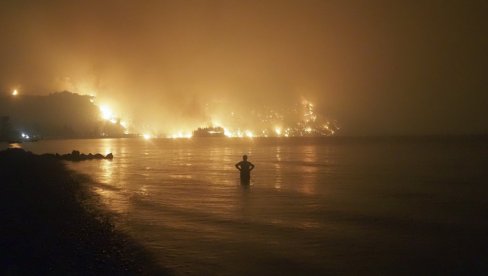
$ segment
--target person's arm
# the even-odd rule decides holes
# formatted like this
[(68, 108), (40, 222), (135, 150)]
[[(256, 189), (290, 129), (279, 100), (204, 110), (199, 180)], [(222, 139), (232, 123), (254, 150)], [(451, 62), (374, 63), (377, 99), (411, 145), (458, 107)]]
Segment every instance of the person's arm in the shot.
[(239, 165), (240, 165), (240, 161), (239, 163), (236, 163), (235, 166), (240, 172), (241, 170), (241, 169)]
[(250, 163), (250, 171), (254, 169), (255, 165), (252, 163)]

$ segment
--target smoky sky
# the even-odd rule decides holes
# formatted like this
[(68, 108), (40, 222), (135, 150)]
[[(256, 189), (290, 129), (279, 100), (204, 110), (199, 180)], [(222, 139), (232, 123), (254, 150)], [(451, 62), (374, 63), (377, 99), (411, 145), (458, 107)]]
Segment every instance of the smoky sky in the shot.
[(484, 1), (82, 1), (15, 1), (0, 1), (0, 86), (4, 92), (17, 87), (26, 93), (43, 94), (64, 90), (96, 95), (98, 100), (110, 103), (117, 112), (149, 127), (163, 129), (185, 124), (195, 125), (211, 120), (213, 108), (223, 114), (235, 110), (242, 112), (264, 108), (288, 108), (304, 99), (314, 102), (317, 114), (338, 122), (343, 134), (432, 134), (488, 132), (488, 52), (488, 4)]

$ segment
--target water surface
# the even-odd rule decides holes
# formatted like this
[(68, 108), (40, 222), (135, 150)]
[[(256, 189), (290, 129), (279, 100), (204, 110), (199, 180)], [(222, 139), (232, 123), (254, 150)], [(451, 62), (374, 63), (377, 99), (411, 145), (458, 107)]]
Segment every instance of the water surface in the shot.
[[(96, 160), (68, 164), (71, 168), (91, 176), (94, 181), (93, 187), (109, 209), (116, 213), (117, 225), (151, 250), (162, 264), (173, 269), (176, 274), (278, 274), (408, 273), (419, 272), (463, 273), (487, 271), (487, 224), (488, 142), (482, 139), (413, 138), (251, 139), (194, 138), (177, 140), (165, 139), (146, 140), (133, 139), (49, 140), (23, 144), (23, 148), (38, 153), (52, 152), (65, 153), (75, 149), (86, 152), (114, 153), (114, 161)], [(247, 154), (256, 167), (249, 186), (240, 185), (235, 165), (243, 154)]]

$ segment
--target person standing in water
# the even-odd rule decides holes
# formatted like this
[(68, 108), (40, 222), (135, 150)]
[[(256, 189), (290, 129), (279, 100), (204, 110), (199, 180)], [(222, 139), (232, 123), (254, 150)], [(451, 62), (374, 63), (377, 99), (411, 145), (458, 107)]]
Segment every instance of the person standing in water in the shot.
[(247, 160), (247, 155), (243, 155), (242, 158), (243, 160), (235, 164), (235, 166), (240, 172), (240, 177), (241, 183), (246, 183), (247, 185), (250, 181), (250, 172), (254, 169), (255, 165), (248, 161)]

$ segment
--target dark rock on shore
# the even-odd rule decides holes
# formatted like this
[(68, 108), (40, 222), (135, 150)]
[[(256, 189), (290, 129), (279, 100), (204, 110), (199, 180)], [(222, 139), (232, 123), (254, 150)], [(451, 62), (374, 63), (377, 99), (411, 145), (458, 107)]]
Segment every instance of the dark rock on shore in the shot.
[(97, 196), (90, 191), (80, 175), (66, 169), (55, 155), (41, 156), (19, 149), (0, 150), (0, 220), (2, 224), (0, 228), (0, 275), (161, 275), (169, 273), (157, 265), (151, 256), (144, 248), (122, 232), (116, 230), (109, 213), (103, 210), (97, 202)]
[(90, 153), (88, 155), (80, 152), (76, 150), (73, 150), (72, 153), (59, 155), (58, 153), (54, 154), (44, 154), (41, 156), (46, 157), (55, 158), (57, 159), (71, 161), (75, 161), (96, 160), (100, 160), (104, 159), (107, 160), (111, 160), (114, 158), (112, 153), (110, 153), (105, 156), (99, 153), (94, 154)]

